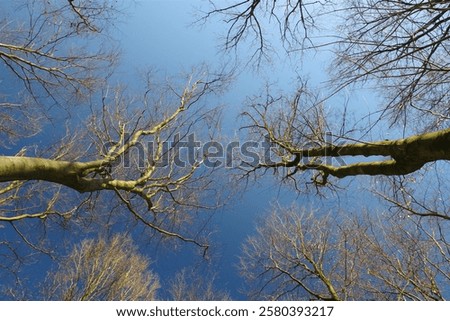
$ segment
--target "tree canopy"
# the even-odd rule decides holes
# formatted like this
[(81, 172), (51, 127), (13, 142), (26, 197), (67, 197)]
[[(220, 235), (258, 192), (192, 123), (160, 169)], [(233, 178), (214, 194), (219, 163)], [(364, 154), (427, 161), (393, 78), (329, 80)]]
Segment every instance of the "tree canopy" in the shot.
[(116, 235), (110, 240), (101, 239), (95, 240), (84, 240), (77, 246), (59, 263), (57, 271), (49, 273), (46, 283), (43, 288), (44, 297), (48, 300), (83, 301), (91, 301), (112, 300), (116, 301), (151, 300), (156, 300), (156, 292), (160, 286), (158, 277), (149, 269), (149, 263), (146, 257), (138, 253), (131, 239), (123, 235)]
[[(258, 160), (243, 163), (244, 177), (261, 177), (273, 172), (300, 194), (313, 194), (338, 200), (341, 194), (356, 184), (368, 184), (371, 192), (380, 197), (382, 209), (371, 209), (368, 217), (357, 214), (349, 215), (337, 209), (316, 211), (312, 210), (276, 208), (258, 227), (256, 235), (247, 240), (241, 260), (241, 271), (249, 282), (251, 297), (268, 299), (373, 300), (444, 300), (448, 275), (443, 266), (448, 265), (448, 227), (449, 213), (448, 198), (449, 122), (448, 41), (450, 9), (448, 1), (299, 1), (249, 0), (213, 7), (206, 18), (221, 16), (227, 29), (224, 48), (238, 50), (250, 39), (253, 50), (250, 58), (261, 69), (274, 52), (299, 60), (311, 53), (329, 51), (329, 79), (319, 86), (312, 86), (301, 72), (297, 88), (291, 93), (274, 88), (270, 80), (265, 89), (247, 100), (247, 107), (242, 114), (245, 123), (244, 128), (252, 139), (265, 142), (269, 147)], [(376, 101), (369, 109), (350, 105), (359, 88), (369, 89), (369, 95), (376, 95)], [(282, 48), (272, 46), (269, 29), (274, 27), (278, 30)], [(355, 210), (360, 213), (366, 202), (359, 198)], [(349, 180), (360, 176), (372, 176), (372, 180)], [(388, 131), (396, 135), (387, 136)]]
[[(149, 264), (154, 258), (147, 258), (138, 251), (139, 245), (166, 246), (186, 245), (199, 250), (199, 257), (206, 261), (214, 259), (211, 225), (213, 211), (255, 188), (251, 180), (264, 185), (272, 172), (281, 192), (310, 202), (311, 207), (273, 207), (258, 224), (255, 235), (246, 239), (239, 269), (249, 284), (249, 299), (387, 300), (443, 300), (447, 298), (450, 206), (448, 202), (450, 146), (449, 70), (450, 1), (332, 1), (299, 1), (251, 0), (227, 2), (209, 1), (196, 23), (218, 23), (222, 31), (223, 54), (228, 58), (235, 54), (237, 65), (206, 64), (169, 76), (147, 66), (139, 66), (138, 87), (122, 82), (117, 68), (124, 65), (114, 31), (129, 9), (125, 2), (106, 0), (15, 1), (3, 5), (0, 21), (0, 225), (0, 277), (17, 286), (24, 284), (23, 267), (34, 263), (35, 254), (59, 263), (48, 275), (45, 293), (47, 299), (88, 300), (118, 300), (155, 299), (160, 280)], [(239, 120), (226, 125), (237, 133), (239, 142), (225, 136), (220, 114), (234, 115), (236, 106), (221, 106), (217, 97), (253, 65), (256, 75), (267, 67), (270, 77), (257, 93), (241, 87), (244, 97)], [(206, 300), (229, 299), (228, 291), (216, 290), (213, 284), (181, 268), (167, 290), (174, 299)], [(301, 70), (312, 55), (326, 54), (328, 79), (317, 86)], [(299, 67), (288, 88), (276, 88), (277, 60), (278, 56)], [(352, 210), (337, 208), (341, 197), (361, 193)], [(377, 207), (367, 210), (376, 202), (365, 197), (370, 193), (376, 197)], [(361, 104), (356, 97), (362, 94), (368, 104)], [(134, 275), (135, 285), (123, 275)], [(221, 156), (231, 158), (224, 162), (216, 161)]]
[[(265, 89), (249, 98), (243, 116), (249, 138), (259, 141), (266, 140), (270, 145), (270, 157), (261, 157), (262, 161), (245, 163), (245, 176), (263, 175), (272, 169), (285, 182), (292, 182), (298, 192), (328, 188), (336, 190), (345, 178), (364, 175), (377, 177), (390, 185), (388, 196), (382, 191), (375, 192), (394, 205), (413, 214), (428, 215), (448, 219), (448, 206), (434, 203), (435, 198), (447, 198), (442, 193), (445, 180), (439, 180), (434, 197), (424, 201), (407, 180), (419, 179), (445, 171), (450, 154), (449, 150), (448, 69), (448, 1), (415, 1), (406, 3), (399, 1), (325, 1), (320, 3), (304, 1), (257, 1), (249, 0), (222, 6), (216, 4), (205, 18), (219, 15), (227, 28), (226, 49), (237, 49), (250, 39), (255, 55), (251, 56), (260, 68), (270, 59), (271, 52), (282, 53), (294, 59), (299, 59), (311, 52), (329, 52), (329, 79), (320, 86), (312, 86), (302, 73), (297, 86), (292, 93), (276, 89), (269, 83)], [(369, 88), (377, 103), (367, 109), (349, 105), (360, 88)], [(269, 28), (277, 26), (283, 48), (273, 48)], [(401, 185), (389, 183), (401, 181)], [(350, 97), (342, 100), (341, 95)]]
[[(119, 49), (111, 31), (123, 17), (126, 3), (116, 1), (14, 1), (5, 7), (5, 14), (10, 10), (17, 12), (16, 18), (2, 16), (0, 54), (2, 76), (12, 87), (2, 87), (0, 119), (1, 150), (0, 161), (0, 222), (6, 233), (0, 249), (4, 270), (17, 276), (29, 253), (37, 252), (54, 259), (65, 252), (66, 244), (57, 238), (67, 239), (64, 234), (67, 230), (74, 238), (102, 231), (107, 234), (143, 230), (147, 237), (188, 243), (201, 249), (204, 256), (209, 246), (205, 221), (209, 220), (208, 210), (219, 206), (209, 168), (202, 166), (205, 155), (196, 152), (189, 161), (181, 165), (179, 146), (190, 136), (200, 139), (203, 135), (210, 137), (216, 125), (218, 113), (213, 105), (204, 106), (206, 97), (222, 91), (227, 79), (224, 71), (213, 72), (202, 66), (164, 80), (149, 65), (141, 68), (139, 88), (130, 89), (112, 79), (119, 59)], [(55, 234), (55, 238), (46, 236), (49, 231)]]

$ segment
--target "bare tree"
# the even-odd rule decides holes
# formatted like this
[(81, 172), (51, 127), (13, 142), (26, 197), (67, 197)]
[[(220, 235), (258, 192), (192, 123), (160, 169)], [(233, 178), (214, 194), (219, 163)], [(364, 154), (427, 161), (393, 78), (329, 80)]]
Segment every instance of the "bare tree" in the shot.
[[(117, 232), (132, 228), (141, 229), (143, 237), (176, 240), (194, 244), (205, 253), (208, 247), (206, 226), (210, 215), (200, 211), (218, 207), (218, 195), (214, 188), (209, 168), (202, 166), (206, 156), (197, 145), (202, 135), (210, 137), (217, 124), (217, 109), (203, 105), (208, 96), (222, 90), (226, 80), (225, 72), (213, 73), (202, 67), (187, 75), (181, 75), (176, 79), (160, 81), (154, 71), (143, 73), (141, 89), (131, 93), (121, 86), (112, 86), (107, 83), (117, 57), (117, 49), (95, 49), (111, 47), (93, 46), (101, 43), (119, 10), (115, 1), (95, 1), (25, 2), (17, 9), (21, 14), (17, 24), (4, 17), (0, 31), (3, 40), (0, 46), (0, 68), (8, 70), (12, 83), (20, 84), (23, 90), (13, 95), (5, 92), (5, 99), (1, 102), (0, 127), (5, 138), (2, 143), (10, 149), (2, 149), (0, 157), (0, 226), (6, 233), (0, 244), (0, 253), (8, 270), (15, 273), (21, 264), (27, 263), (28, 253), (42, 253), (54, 259), (67, 245), (66, 241), (52, 242), (49, 233), (70, 231), (74, 237), (101, 229), (108, 233), (113, 226)], [(21, 140), (24, 136), (33, 137), (55, 116), (56, 121), (45, 140)], [(184, 157), (184, 149), (188, 149), (188, 159)], [(66, 112), (67, 117), (60, 116), (60, 111)]]
[(226, 25), (228, 29), (225, 37), (224, 46), (226, 50), (236, 48), (242, 43), (249, 39), (254, 49), (251, 59), (256, 59), (259, 64), (263, 58), (269, 58), (269, 53), (272, 49), (272, 41), (266, 34), (272, 33), (268, 31), (278, 29), (285, 48), (290, 50), (300, 44), (310, 47), (312, 43), (309, 39), (311, 31), (317, 27), (316, 18), (326, 12), (329, 5), (333, 2), (328, 0), (317, 2), (319, 1), (289, 0), (285, 1), (265, 0), (245, 0), (241, 1), (234, 1), (225, 5), (217, 1), (210, 1), (211, 9), (204, 15), (202, 20), (207, 20), (215, 16), (219, 16)]
[[(140, 108), (134, 108), (120, 92), (115, 92), (111, 102), (105, 95), (99, 111), (94, 113), (82, 136), (75, 135), (52, 155), (48, 157), (26, 156), (22, 154), (11, 156), (0, 156), (0, 181), (8, 182), (2, 190), (5, 204), (17, 204), (17, 199), (24, 197), (17, 189), (26, 189), (29, 182), (47, 182), (55, 186), (55, 191), (44, 208), (40, 211), (30, 212), (31, 205), (25, 208), (8, 209), (0, 220), (12, 223), (26, 219), (44, 219), (51, 215), (69, 218), (81, 207), (72, 205), (68, 211), (57, 211), (57, 202), (60, 198), (61, 185), (80, 193), (86, 194), (88, 200), (94, 192), (109, 191), (115, 196), (123, 208), (130, 212), (138, 221), (166, 236), (170, 236), (201, 245), (196, 241), (169, 230), (176, 221), (180, 225), (188, 217), (177, 215), (179, 208), (197, 208), (201, 205), (198, 191), (207, 189), (212, 180), (201, 175), (204, 156), (195, 151), (191, 159), (182, 160), (179, 147), (198, 122), (205, 121), (205, 114), (183, 115), (187, 110), (191, 110), (201, 97), (215, 89), (219, 83), (220, 77), (212, 80), (189, 80), (180, 94), (172, 85), (163, 93), (170, 96), (157, 96), (158, 103), (146, 91)], [(208, 118), (213, 115), (209, 111)]]
[(336, 49), (335, 79), (341, 86), (366, 80), (373, 80), (381, 90), (379, 91), (387, 100), (381, 111), (380, 117), (389, 116), (392, 122), (407, 127), (409, 123), (427, 130), (448, 127), (449, 112), (447, 100), (449, 81), (449, 64), (448, 55), (449, 29), (448, 24), (450, 17), (449, 1), (416, 1), (410, 2), (369, 0), (367, 1), (349, 1), (346, 9), (348, 14), (341, 28), (343, 35)]
[(0, 32), (2, 39), (0, 46), (0, 58), (2, 74), (9, 77), (8, 84), (22, 86), (23, 91), (1, 92), (0, 103), (2, 110), (0, 114), (1, 144), (5, 145), (12, 139), (34, 134), (42, 127), (49, 116), (48, 111), (56, 104), (69, 111), (76, 102), (88, 96), (96, 88), (103, 85), (108, 75), (104, 72), (111, 69), (117, 59), (118, 51), (113, 45), (107, 45), (114, 43), (102, 29), (109, 25), (113, 18), (117, 19), (120, 9), (117, 2), (99, 0), (98, 1), (13, 1), (2, 4), (2, 12), (6, 13), (13, 11), (17, 20), (5, 16), (0, 19)]
[(440, 221), (421, 222), (407, 218), (402, 222), (382, 215), (374, 218), (372, 213), (358, 218), (342, 217), (343, 213), (331, 213), (324, 216), (319, 213), (309, 212), (295, 208), (275, 209), (258, 228), (255, 236), (248, 239), (244, 247), (240, 267), (250, 286), (250, 297), (256, 299), (283, 300), (403, 300), (445, 300), (445, 287), (449, 280), (448, 259), (449, 243)]
[[(448, 1), (416, 1), (410, 2), (369, 0), (365, 1), (259, 1), (249, 0), (247, 1), (235, 1), (225, 6), (214, 5), (208, 15), (219, 15), (228, 26), (228, 30), (225, 42), (227, 47), (235, 47), (246, 39), (249, 34), (260, 40), (253, 45), (256, 52), (263, 52), (267, 46), (268, 30), (274, 22), (279, 26), (281, 40), (289, 44), (288, 51), (305, 50), (330, 50), (335, 54), (335, 60), (330, 63), (332, 76), (329, 86), (332, 93), (338, 92), (343, 88), (356, 83), (364, 83), (369, 80), (378, 87), (380, 94), (387, 99), (382, 107), (376, 113), (380, 119), (389, 118), (392, 124), (401, 125), (405, 127), (413, 123), (425, 130), (445, 128), (449, 118), (446, 96), (448, 89), (448, 22), (450, 13)], [(308, 35), (316, 29), (323, 31), (314, 35), (313, 41)], [(309, 39), (307, 47), (303, 44)]]
[(150, 269), (150, 264), (147, 258), (140, 254), (130, 238), (124, 235), (117, 235), (109, 239), (95, 239), (85, 240), (73, 248), (71, 252), (61, 260), (56, 271), (50, 271), (43, 288), (44, 298), (48, 300), (88, 301), (97, 300), (118, 300), (122, 301), (141, 300), (155, 300), (159, 284), (159, 278)]
[[(250, 137), (265, 141), (270, 150), (265, 150), (258, 163), (244, 163), (245, 176), (263, 174), (273, 171), (286, 182), (292, 182), (298, 192), (307, 190), (310, 185), (320, 194), (324, 186), (339, 192), (339, 184), (347, 184), (354, 176), (373, 176), (366, 186), (387, 203), (386, 212), (394, 213), (394, 222), (385, 216), (378, 223), (371, 220), (360, 223), (339, 221), (339, 232), (325, 219), (311, 219), (303, 214), (298, 218), (288, 214), (275, 214), (259, 229), (258, 236), (247, 243), (243, 271), (249, 279), (261, 282), (252, 294), (266, 298), (287, 298), (292, 293), (302, 298), (341, 299), (359, 298), (433, 300), (443, 299), (443, 284), (448, 281), (448, 271), (444, 268), (448, 261), (448, 238), (445, 230), (449, 215), (448, 198), (449, 122), (448, 96), (449, 88), (449, 25), (450, 9), (448, 1), (285, 1), (233, 1), (225, 7), (213, 7), (210, 14), (222, 16), (227, 26), (226, 47), (237, 47), (250, 34), (261, 41), (251, 44), (257, 53), (267, 51), (268, 28), (274, 20), (280, 27), (281, 40), (287, 45), (288, 53), (326, 50), (335, 54), (330, 63), (330, 80), (322, 89), (309, 88), (301, 80), (294, 94), (276, 93), (271, 89), (251, 99), (244, 114)], [(328, 99), (340, 95), (343, 89), (353, 90), (357, 84), (371, 88), (381, 103), (363, 114), (361, 108), (336, 107), (336, 102)], [(354, 244), (344, 252), (360, 262), (341, 260), (343, 266), (365, 266), (368, 272), (353, 268), (354, 278), (334, 268), (332, 254), (342, 247), (344, 234), (347, 244)], [(309, 37), (315, 27), (326, 31)], [(353, 238), (350, 228), (356, 229), (361, 237)], [(323, 261), (311, 255), (309, 244)], [(319, 245), (308, 239), (312, 231)], [(385, 134), (388, 130), (397, 134), (395, 139)], [(345, 275), (347, 286), (337, 274)], [(356, 122), (350, 120), (354, 113), (358, 114)], [(323, 224), (327, 226), (323, 231), (319, 226)], [(359, 288), (352, 287), (356, 282)]]
[(173, 280), (171, 280), (169, 289), (170, 299), (177, 301), (227, 301), (232, 299), (229, 294), (223, 291), (216, 289), (214, 285), (215, 278), (207, 274), (200, 275), (193, 271), (189, 272), (185, 269), (176, 274)]
[[(365, 231), (360, 236), (365, 245), (363, 252), (367, 258), (366, 263), (367, 273), (378, 281), (378, 282), (366, 282), (364, 288), (373, 293), (382, 300), (447, 300), (446, 287), (449, 280), (449, 272), (448, 267), (449, 257), (448, 253), (449, 248), (448, 237), (443, 231), (447, 224), (435, 219), (427, 220), (410, 219), (407, 215), (403, 222), (398, 222), (398, 218), (394, 217), (387, 223), (367, 220)], [(373, 286), (379, 283), (379, 287)]]
[[(345, 178), (364, 175), (375, 176), (379, 180), (389, 176), (394, 179), (419, 180), (422, 175), (438, 179), (437, 185), (424, 178), (432, 186), (447, 186), (443, 174), (450, 158), (448, 120), (448, 17), (450, 13), (448, 1), (418, 1), (407, 3), (396, 1), (369, 1), (335, 1), (317, 2), (295, 1), (242, 1), (220, 8), (214, 7), (210, 14), (218, 14), (229, 18), (228, 41), (233, 47), (245, 40), (245, 35), (255, 29), (258, 38), (263, 37), (270, 18), (282, 24), (281, 38), (298, 47), (303, 52), (307, 49), (332, 51), (335, 57), (330, 63), (330, 81), (321, 89), (308, 87), (304, 81), (299, 82), (297, 90), (292, 94), (276, 93), (270, 87), (262, 94), (250, 99), (244, 115), (252, 138), (266, 141), (271, 145), (270, 158), (261, 156), (259, 164), (245, 164), (246, 174), (266, 173), (269, 169), (281, 175), (284, 181), (294, 183), (297, 190), (303, 190), (312, 185), (317, 192), (322, 185), (334, 188)], [(408, 189), (395, 189), (388, 192), (374, 191), (401, 211), (409, 209), (410, 214), (438, 216), (448, 220), (448, 206), (437, 200), (447, 198), (443, 189), (436, 190), (431, 198), (421, 200), (419, 185), (414, 186), (410, 181)], [(358, 107), (338, 106), (329, 100), (351, 86), (361, 84), (374, 89), (374, 95), (382, 98), (380, 105), (362, 114)], [(306, 31), (315, 29), (329, 30), (326, 34), (318, 33), (309, 46), (303, 46), (303, 40), (309, 37)], [(296, 30), (288, 26), (299, 26), (305, 30), (290, 33), (287, 41), (285, 30)], [(395, 139), (385, 134), (388, 130), (397, 134)], [(353, 113), (358, 112), (358, 120), (351, 122)], [(296, 10), (279, 10), (286, 7)], [(306, 13), (310, 20), (301, 17)]]
[(245, 244), (241, 260), (240, 269), (251, 285), (250, 297), (254, 299), (275, 300), (280, 300), (292, 298), (302, 299), (339, 300), (340, 296), (333, 277), (335, 267), (331, 260), (333, 246), (329, 242), (332, 232), (330, 223), (324, 220), (319, 224), (313, 224), (316, 219), (313, 213), (297, 215), (294, 209), (278, 213), (274, 212), (266, 218), (265, 223), (259, 226), (255, 237), (250, 237)]
[[(327, 185), (329, 177), (343, 178), (348, 176), (367, 175), (373, 176), (378, 175), (390, 176), (395, 175), (406, 175), (418, 171), (428, 163), (433, 162), (450, 160), (450, 129), (444, 129), (392, 140), (368, 141), (357, 140), (349, 135), (334, 134), (342, 132), (342, 127), (328, 120), (329, 116), (323, 103), (303, 84), (292, 98), (272, 96), (269, 92), (250, 101), (249, 111), (244, 112), (243, 116), (247, 118), (249, 123), (246, 127), (256, 139), (267, 139), (271, 144), (272, 157), (252, 167), (250, 172), (272, 168), (286, 168), (285, 177), (293, 179), (304, 171), (314, 171), (312, 182), (318, 185)], [(380, 156), (385, 159), (380, 159), (350, 163), (352, 158), (358, 156), (367, 157)]]

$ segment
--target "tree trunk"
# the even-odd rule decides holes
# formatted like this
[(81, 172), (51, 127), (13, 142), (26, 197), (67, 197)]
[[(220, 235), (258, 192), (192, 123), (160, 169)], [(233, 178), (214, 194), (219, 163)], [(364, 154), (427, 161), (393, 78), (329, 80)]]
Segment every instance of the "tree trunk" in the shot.
[(85, 177), (88, 163), (76, 162), (60, 161), (41, 158), (28, 157), (0, 156), (0, 182), (7, 182), (19, 180), (41, 180), (61, 184), (81, 192), (85, 192), (97, 190), (101, 187), (102, 180)]
[[(293, 167), (299, 170), (303, 171), (315, 169), (323, 172), (324, 176), (324, 184), (326, 181), (326, 176), (331, 175), (340, 178), (359, 175), (405, 175), (416, 171), (429, 162), (441, 160), (450, 160), (450, 128), (444, 130), (411, 136), (403, 139), (339, 145), (329, 145), (318, 147), (293, 151), (295, 157), (292, 161), (272, 164), (263, 164), (259, 167)], [(341, 162), (341, 166), (335, 166), (323, 163), (308, 163), (307, 157), (328, 157), (341, 158), (349, 156), (362, 156), (366, 157), (375, 156), (381, 156), (390, 157), (390, 159), (379, 161), (357, 162), (346, 165)]]

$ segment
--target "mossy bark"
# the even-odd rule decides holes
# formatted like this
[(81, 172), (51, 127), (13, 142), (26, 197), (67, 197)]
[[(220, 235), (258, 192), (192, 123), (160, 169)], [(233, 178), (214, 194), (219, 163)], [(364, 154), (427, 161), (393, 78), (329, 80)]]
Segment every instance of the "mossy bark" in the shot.
[[(439, 131), (411, 136), (404, 139), (380, 141), (364, 143), (358, 143), (339, 145), (333, 145), (299, 150), (293, 153), (296, 155), (295, 160), (282, 164), (276, 164), (269, 167), (283, 166), (288, 167), (295, 167), (301, 170), (316, 169), (321, 171), (326, 175), (331, 175), (340, 178), (359, 175), (405, 175), (417, 171), (424, 165), (429, 162), (441, 160), (450, 160), (450, 129), (447, 129)], [(339, 157), (343, 158), (349, 156), (362, 156), (366, 157), (375, 156), (383, 156), (391, 158), (381, 161), (375, 161), (359, 162), (346, 165), (336, 166), (324, 164), (318, 164), (311, 165), (301, 161), (305, 157)]]
[(87, 192), (102, 189), (103, 180), (93, 179), (86, 176), (89, 172), (89, 168), (88, 163), (61, 161), (42, 158), (6, 156), (0, 156), (0, 182), (4, 182), (30, 180), (41, 180), (55, 183), (67, 186), (80, 192)]

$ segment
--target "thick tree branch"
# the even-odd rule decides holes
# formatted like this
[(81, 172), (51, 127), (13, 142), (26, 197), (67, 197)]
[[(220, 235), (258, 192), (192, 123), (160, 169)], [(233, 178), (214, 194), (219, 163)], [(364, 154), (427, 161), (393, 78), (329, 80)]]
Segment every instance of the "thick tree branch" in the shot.
[[(324, 179), (323, 183), (326, 183), (326, 177), (330, 175), (340, 178), (351, 176), (364, 175), (404, 175), (412, 173), (418, 170), (424, 165), (429, 162), (444, 160), (450, 160), (450, 129), (416, 135), (403, 139), (383, 141), (379, 141), (370, 143), (355, 143), (340, 145), (328, 145), (311, 148), (295, 149), (290, 147), (288, 151), (294, 155), (293, 160), (277, 162), (269, 164), (259, 164), (256, 168), (264, 168), (293, 167), (295, 172), (299, 171), (316, 170), (321, 171), (324, 175)], [(361, 156), (365, 157), (376, 156), (381, 156), (390, 157), (391, 159), (379, 161), (358, 162), (347, 165), (332, 166), (316, 159), (324, 157), (343, 158), (349, 156)], [(283, 149), (287, 144), (280, 144), (276, 140), (274, 143)], [(310, 163), (308, 158), (314, 157), (315, 161)]]

